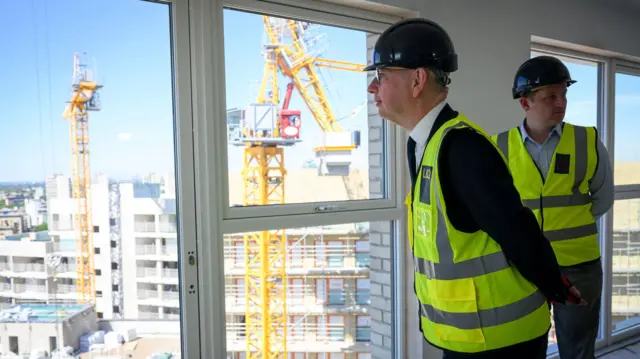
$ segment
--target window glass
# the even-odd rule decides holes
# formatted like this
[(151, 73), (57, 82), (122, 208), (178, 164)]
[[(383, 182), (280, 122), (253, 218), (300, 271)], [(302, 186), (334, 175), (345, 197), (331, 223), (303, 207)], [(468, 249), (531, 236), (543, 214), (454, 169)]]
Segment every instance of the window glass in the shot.
[[(391, 271), (383, 269), (390, 267), (392, 225), (388, 222), (372, 222), (289, 229), (285, 231), (229, 234), (225, 236), (225, 256), (227, 339), (227, 346), (230, 356), (248, 351), (258, 354), (267, 344), (274, 348), (281, 348), (282, 343), (286, 342), (288, 353), (324, 354), (329, 355), (353, 353), (370, 354), (369, 342), (372, 332), (391, 331)], [(338, 241), (343, 244), (340, 249), (343, 260), (338, 267), (331, 261), (317, 261), (317, 249)], [(274, 334), (269, 342), (263, 342), (259, 334), (264, 330), (263, 317), (269, 313), (267, 324)], [(236, 243), (242, 243), (248, 252), (246, 261), (239, 262), (235, 260)], [(357, 265), (356, 254), (370, 256), (371, 267)], [(262, 268), (262, 257), (271, 264), (266, 274)], [(257, 244), (264, 240), (266, 235), (271, 246), (262, 247)], [(300, 253), (300, 257), (286, 256), (280, 253)], [(286, 321), (288, 328), (285, 335), (281, 335)], [(391, 343), (391, 338), (381, 333), (385, 341)], [(358, 242), (369, 242), (371, 245), (357, 245)], [(299, 265), (292, 265), (295, 258)], [(281, 315), (286, 311), (287, 317)]]
[(640, 317), (637, 310), (640, 304), (640, 198), (615, 201), (613, 213), (613, 252), (612, 269), (613, 273), (612, 292), (612, 319), (613, 331), (618, 331), (640, 323)]
[(640, 144), (638, 144), (637, 136), (640, 131), (640, 124), (638, 124), (637, 115), (640, 110), (640, 76), (623, 73), (616, 73), (615, 78), (615, 128), (614, 165), (615, 169), (614, 178), (615, 185), (621, 185), (640, 184)]
[(224, 9), (224, 22), (226, 79), (229, 206), (250, 206), (377, 199), (387, 198), (385, 185), (386, 161), (384, 152), (385, 134), (383, 123), (374, 106), (368, 106), (367, 86), (370, 79), (361, 69), (367, 64), (367, 51), (375, 42), (375, 37), (366, 32), (245, 12), (231, 9)]
[[(86, 352), (95, 347), (94, 356), (107, 356), (107, 350), (101, 353), (100, 345), (111, 343), (122, 351), (122, 341), (138, 340), (131, 356), (144, 358), (158, 352), (181, 353), (180, 320), (175, 166), (174, 153), (174, 117), (171, 28), (171, 7), (166, 4), (133, 0), (108, 1), (34, 1), (6, 0), (0, 12), (0, 33), (13, 35), (0, 37), (0, 106), (7, 121), (3, 122), (3, 146), (19, 150), (0, 153), (0, 235), (4, 236), (0, 251), (0, 310), (21, 313), (14, 315), (0, 314), (0, 322), (9, 337), (17, 337), (15, 349), (2, 344), (0, 352), (14, 351), (22, 356), (39, 357), (42, 350)], [(29, 320), (30, 339), (26, 340), (18, 327), (6, 323)], [(54, 334), (48, 328), (57, 321), (64, 330)]]

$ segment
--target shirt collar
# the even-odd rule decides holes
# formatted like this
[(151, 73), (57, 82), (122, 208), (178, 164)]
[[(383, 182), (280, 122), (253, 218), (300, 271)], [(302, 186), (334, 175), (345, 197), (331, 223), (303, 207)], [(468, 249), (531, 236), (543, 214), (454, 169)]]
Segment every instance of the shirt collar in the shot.
[(429, 137), (431, 130), (436, 119), (447, 103), (445, 99), (437, 105), (423, 117), (411, 132), (410, 136), (416, 143), (418, 147), (425, 145)]
[[(529, 136), (528, 131), (527, 133), (525, 125), (526, 123), (526, 119), (521, 123), (520, 127), (520, 131), (522, 136), (522, 140), (524, 143), (528, 139), (533, 142), (537, 143), (533, 138)], [(560, 137), (561, 137), (563, 129), (563, 122), (561, 122), (561, 123), (555, 126), (551, 131), (549, 135), (550, 137), (554, 132)]]

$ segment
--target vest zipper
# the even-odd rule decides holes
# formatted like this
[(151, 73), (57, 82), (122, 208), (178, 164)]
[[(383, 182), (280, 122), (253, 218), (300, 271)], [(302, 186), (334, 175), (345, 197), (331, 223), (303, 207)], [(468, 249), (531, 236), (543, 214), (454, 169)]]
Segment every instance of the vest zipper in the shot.
[[(539, 204), (541, 221), (540, 228), (544, 235), (544, 221), (543, 200), (543, 193), (541, 193), (539, 199)], [(546, 181), (541, 171), (538, 167), (534, 161), (534, 166), (537, 169), (543, 183), (543, 190)], [(541, 191), (544, 192), (544, 191), (545, 190)]]

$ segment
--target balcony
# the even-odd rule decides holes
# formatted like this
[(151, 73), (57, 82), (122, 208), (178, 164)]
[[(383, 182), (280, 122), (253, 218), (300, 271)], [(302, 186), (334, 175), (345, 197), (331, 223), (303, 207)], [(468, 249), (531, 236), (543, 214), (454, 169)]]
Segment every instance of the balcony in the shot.
[(177, 226), (175, 222), (162, 222), (162, 220), (159, 224), (159, 232), (164, 233), (177, 233)]
[(74, 229), (73, 225), (70, 221), (68, 222), (64, 222), (54, 221), (50, 223), (48, 228), (52, 231), (73, 231)]
[(136, 255), (156, 255), (157, 253), (155, 244), (147, 244), (143, 245), (136, 245)]
[(138, 318), (142, 320), (156, 320), (160, 319), (160, 316), (158, 312), (153, 312), (139, 311), (138, 314)]
[[(365, 337), (361, 337), (362, 342), (355, 341), (357, 333), (346, 333), (344, 324), (320, 323), (311, 323), (299, 322), (293, 323), (289, 322), (287, 336), (287, 348), (289, 352), (338, 352), (342, 351), (369, 352), (369, 343), (364, 341)], [(228, 351), (243, 351), (246, 347), (246, 336), (245, 325), (240, 323), (227, 323), (226, 327), (227, 343)], [(360, 335), (366, 335), (363, 331)]]
[[(315, 285), (288, 285), (286, 300), (288, 313), (293, 314), (304, 314), (308, 313), (317, 314), (363, 314), (368, 313), (370, 290), (347, 291), (343, 290), (328, 291), (327, 298), (318, 299), (318, 295), (325, 296), (325, 294), (319, 293)], [(241, 313), (245, 311), (246, 298), (245, 293), (245, 289), (243, 285), (226, 284), (225, 289), (225, 299), (228, 313)]]
[(47, 293), (45, 285), (27, 284), (14, 284), (14, 292), (18, 294), (23, 293), (46, 294)]
[(141, 300), (148, 299), (158, 299), (159, 295), (157, 290), (144, 289), (140, 289), (137, 291), (137, 295), (138, 299), (143, 299)]
[[(287, 274), (291, 276), (320, 275), (331, 275), (340, 274), (344, 276), (355, 276), (359, 277), (366, 276), (369, 272), (369, 268), (370, 256), (368, 252), (356, 251), (355, 245), (328, 246), (317, 246), (296, 245), (287, 247), (287, 256), (286, 260)], [(243, 275), (245, 271), (244, 246), (233, 244), (228, 241), (224, 246), (225, 273), (231, 275)], [(249, 261), (253, 260), (250, 256)]]
[(179, 273), (177, 269), (166, 268), (160, 269), (153, 267), (137, 267), (137, 273), (138, 282), (143, 282), (161, 284), (178, 284)]
[(73, 284), (59, 284), (56, 286), (56, 290), (55, 290), (57, 294), (62, 294), (77, 293), (77, 286)]
[(164, 300), (177, 301), (179, 300), (179, 292), (173, 291), (164, 291), (162, 294)]
[(151, 233), (156, 231), (156, 226), (155, 222), (135, 222), (134, 224), (134, 228), (135, 232), (146, 233)]
[(161, 246), (161, 254), (167, 256), (175, 257), (177, 260), (178, 250), (178, 249), (176, 245), (173, 246), (167, 245), (163, 246)]

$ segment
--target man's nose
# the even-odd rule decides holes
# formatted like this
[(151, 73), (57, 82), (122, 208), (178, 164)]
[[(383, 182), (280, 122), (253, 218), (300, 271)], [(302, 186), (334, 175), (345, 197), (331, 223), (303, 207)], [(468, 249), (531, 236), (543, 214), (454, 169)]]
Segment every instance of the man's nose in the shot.
[(369, 84), (367, 89), (369, 93), (373, 94), (377, 93), (378, 87), (378, 83), (377, 79), (374, 78)]

